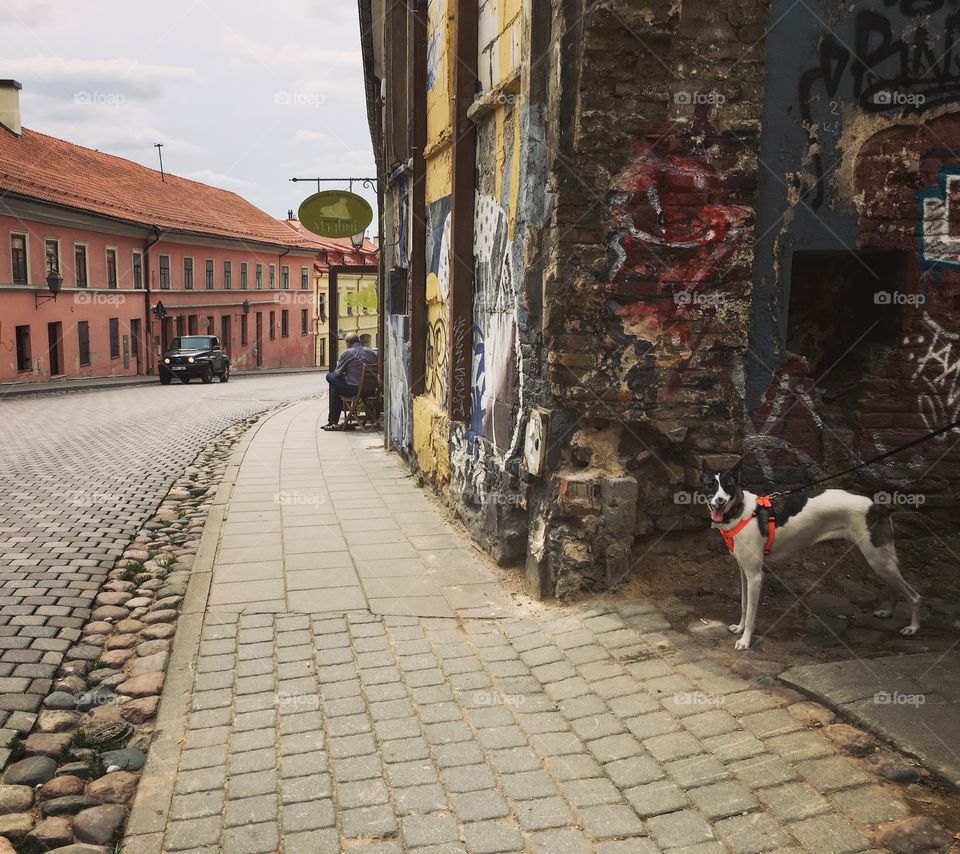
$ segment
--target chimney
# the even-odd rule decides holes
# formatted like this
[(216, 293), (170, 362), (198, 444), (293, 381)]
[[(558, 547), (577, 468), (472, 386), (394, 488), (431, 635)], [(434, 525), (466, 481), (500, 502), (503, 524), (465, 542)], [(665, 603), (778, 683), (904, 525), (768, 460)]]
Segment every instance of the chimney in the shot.
[(21, 136), (21, 121), (19, 101), (19, 93), (22, 88), (20, 83), (11, 79), (2, 79), (0, 83), (0, 124), (16, 136)]
[(294, 218), (293, 210), (292, 209), (288, 209), (288, 215), (287, 219), (289, 220), (293, 220)]

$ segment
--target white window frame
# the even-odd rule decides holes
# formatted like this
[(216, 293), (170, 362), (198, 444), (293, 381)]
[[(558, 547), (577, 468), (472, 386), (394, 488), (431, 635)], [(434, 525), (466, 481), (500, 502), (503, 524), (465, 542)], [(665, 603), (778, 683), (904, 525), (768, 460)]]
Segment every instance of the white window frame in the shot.
[[(144, 288), (143, 275), (144, 266), (143, 265), (143, 258), (144, 254), (142, 250), (132, 250), (131, 255), (131, 288), (137, 290), (141, 290)], [(136, 269), (137, 267), (136, 260), (139, 256), (140, 282), (138, 287), (136, 277)]]
[[(182, 275), (183, 275), (182, 288), (184, 291), (188, 290), (192, 291), (196, 289), (196, 264), (194, 256), (183, 256)], [(191, 266), (191, 285), (189, 289), (186, 286), (186, 263), (189, 259)]]
[(56, 237), (44, 237), (44, 273), (45, 277), (47, 273), (47, 243), (52, 242), (56, 244), (57, 248), (57, 270), (62, 277), (62, 262), (61, 239)]

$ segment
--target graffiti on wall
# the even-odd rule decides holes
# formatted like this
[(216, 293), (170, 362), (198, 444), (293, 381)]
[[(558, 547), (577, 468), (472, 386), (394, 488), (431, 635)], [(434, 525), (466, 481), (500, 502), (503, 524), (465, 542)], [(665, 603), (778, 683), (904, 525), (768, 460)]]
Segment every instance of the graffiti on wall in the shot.
[(501, 451), (512, 448), (517, 439), (519, 409), (515, 400), (514, 378), (518, 375), (517, 286), (510, 249), (507, 215), (499, 203), (490, 196), (478, 194), (476, 198), (474, 248), (475, 264), (472, 384), (470, 432), (488, 439)]
[[(717, 292), (737, 270), (736, 254), (744, 243), (752, 213), (748, 207), (727, 203), (741, 176), (735, 168), (721, 174), (693, 140), (685, 140), (681, 152), (663, 153), (655, 146), (637, 142), (630, 164), (615, 178), (611, 206), (613, 264), (607, 287), (610, 308), (630, 334), (651, 342), (666, 333), (674, 345), (688, 347), (691, 359), (712, 326), (722, 299)], [(667, 382), (668, 389), (677, 386), (677, 377)]]
[[(903, 344), (927, 348), (922, 353), (907, 353), (907, 359), (916, 364), (911, 378), (920, 384), (923, 389), (917, 399), (919, 414), (928, 429), (933, 430), (960, 419), (960, 334), (952, 333), (945, 329), (924, 311), (923, 319), (924, 331), (912, 337), (905, 337)], [(946, 440), (948, 433), (934, 437), (941, 442)]]
[(427, 214), (426, 246), (427, 268), (427, 336), (425, 344), (424, 381), (425, 393), (441, 408), (446, 408), (448, 363), (447, 334), (450, 269), (450, 215), (451, 197), (447, 196), (428, 205)]
[(938, 187), (921, 193), (920, 197), (918, 233), (920, 261), (922, 266), (929, 268), (937, 268), (941, 266), (960, 267), (960, 230), (957, 226), (957, 219), (960, 212), (960, 166), (947, 166), (940, 171)]
[[(960, 36), (960, 16), (955, 3), (942, 0), (884, 0), (884, 9), (863, 9), (854, 16), (850, 33), (835, 26), (820, 33), (818, 61), (799, 76), (798, 87), (801, 118), (807, 128), (836, 135), (841, 132), (841, 99), (848, 93), (866, 113), (919, 113), (949, 104), (960, 98), (960, 67), (955, 49)], [(822, 145), (813, 145), (811, 149), (815, 186), (803, 188), (805, 193), (813, 192), (811, 206), (818, 209), (824, 202), (824, 173)], [(942, 17), (931, 17), (945, 11)]]
[(389, 337), (389, 345), (386, 351), (386, 386), (389, 390), (388, 433), (391, 448), (399, 450), (409, 449), (412, 439), (412, 424), (410, 386), (409, 381), (410, 347), (407, 338), (408, 318), (403, 315), (390, 314), (388, 318), (387, 333)]
[(428, 30), (426, 64), (427, 62), (426, 84), (428, 90), (434, 90), (441, 61), (441, 55), (446, 35), (444, 20), (446, 16), (446, 0), (429, 0), (427, 7)]

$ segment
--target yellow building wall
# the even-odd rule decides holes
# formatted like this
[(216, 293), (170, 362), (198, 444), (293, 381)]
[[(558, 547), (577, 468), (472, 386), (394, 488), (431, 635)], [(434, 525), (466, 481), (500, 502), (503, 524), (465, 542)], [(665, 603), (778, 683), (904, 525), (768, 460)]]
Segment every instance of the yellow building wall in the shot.
[(454, 0), (429, 0), (427, 10), (427, 130), (425, 190), (427, 214), (427, 245), (416, 249), (426, 254), (426, 290), (427, 340), (425, 344), (424, 394), (413, 401), (413, 443), (420, 470), (440, 488), (449, 482), (450, 473), (448, 440), (449, 422), (446, 413), (446, 333), (448, 313), (449, 259), (449, 214), (452, 173), (451, 146), (452, 123), (453, 37)]
[[(338, 337), (341, 342), (348, 332), (371, 335), (370, 347), (377, 349), (380, 345), (378, 338), (378, 312), (377, 276), (373, 274), (353, 275), (341, 272), (338, 276), (338, 317), (337, 321)], [(330, 303), (329, 280), (325, 273), (316, 277), (317, 313), (314, 319), (316, 334), (316, 362), (318, 366), (328, 366), (329, 356), (329, 320), (328, 315)], [(319, 313), (322, 304), (323, 314)]]

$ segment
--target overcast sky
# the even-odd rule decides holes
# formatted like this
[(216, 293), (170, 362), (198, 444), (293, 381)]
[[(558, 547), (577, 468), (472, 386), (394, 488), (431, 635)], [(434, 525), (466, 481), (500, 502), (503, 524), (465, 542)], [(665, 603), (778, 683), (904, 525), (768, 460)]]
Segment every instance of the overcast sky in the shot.
[[(3, 35), (0, 77), (21, 81), (22, 126), (158, 168), (156, 142), (161, 142), (166, 171), (234, 191), (275, 217), (283, 217), (317, 186), (289, 183), (289, 177), (373, 176), (375, 168), (366, 120), (357, 9), (355, 0), (162, 0), (148, 3), (123, 0), (0, 0), (0, 31)], [(354, 188), (375, 205), (375, 193)]]

